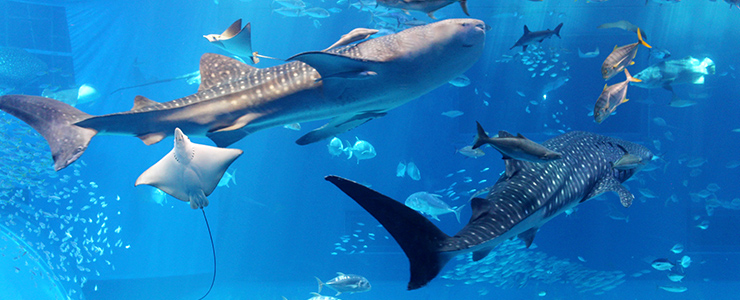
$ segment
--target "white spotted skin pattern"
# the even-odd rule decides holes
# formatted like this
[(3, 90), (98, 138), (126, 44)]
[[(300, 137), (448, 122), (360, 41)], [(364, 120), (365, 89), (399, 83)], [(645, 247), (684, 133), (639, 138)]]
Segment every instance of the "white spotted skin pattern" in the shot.
[(475, 251), (492, 248), (503, 239), (510, 238), (533, 227), (537, 228), (558, 214), (584, 201), (599, 180), (611, 176), (620, 182), (624, 182), (639, 170), (616, 170), (610, 165), (625, 153), (616, 145), (620, 145), (630, 153), (648, 161), (654, 156), (647, 148), (630, 142), (586, 132), (575, 131), (558, 136), (543, 143), (549, 149), (562, 153), (562, 158), (545, 163), (534, 163), (518, 161), (509, 161), (517, 166), (518, 170), (508, 177), (505, 173), (492, 188), (486, 199), (477, 200), (489, 206), (487, 210), (480, 212), (474, 211), (470, 222), (454, 236), (440, 243), (440, 252)]

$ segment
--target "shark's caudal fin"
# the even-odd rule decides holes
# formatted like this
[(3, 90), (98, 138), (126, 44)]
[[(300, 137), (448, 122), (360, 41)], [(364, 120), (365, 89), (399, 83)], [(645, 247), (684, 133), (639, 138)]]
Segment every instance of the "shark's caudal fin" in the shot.
[(482, 127), (479, 122), (476, 122), (477, 128), (477, 132), (472, 149), (477, 149), (483, 145), (489, 142), (490, 138)]
[(410, 279), (407, 288), (411, 290), (423, 287), (436, 276), (451, 257), (439, 252), (440, 247), (449, 237), (426, 218), (417, 212), (401, 203), (360, 184), (337, 176), (326, 176), (326, 180), (334, 184), (372, 215), (393, 237), (404, 251), (410, 262)]
[(18, 95), (7, 95), (0, 97), (0, 109), (20, 119), (32, 127), (44, 137), (49, 145), (53, 157), (55, 170), (61, 170), (79, 158), (86, 149), (91, 138), (97, 134), (96, 130), (73, 125), (92, 116), (81, 111), (65, 103), (54, 99), (36, 96)]
[(563, 23), (561, 23), (553, 30), (554, 34), (560, 38), (561, 38), (560, 33), (560, 31), (563, 25)]

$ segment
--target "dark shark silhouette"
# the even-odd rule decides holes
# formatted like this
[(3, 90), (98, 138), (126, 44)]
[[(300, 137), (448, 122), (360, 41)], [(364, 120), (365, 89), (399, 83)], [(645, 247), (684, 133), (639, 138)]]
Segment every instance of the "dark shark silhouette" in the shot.
[(522, 51), (526, 51), (527, 47), (532, 44), (537, 43), (541, 43), (544, 39), (549, 38), (553, 35), (560, 37), (560, 31), (564, 23), (560, 23), (554, 30), (533, 31), (535, 32), (530, 31), (526, 25), (524, 25), (524, 33), (515, 44), (510, 49), (520, 46), (522, 47)]
[(422, 215), (403, 204), (355, 182), (334, 175), (325, 178), (353, 199), (383, 225), (400, 245), (410, 262), (410, 278), (408, 289), (413, 290), (424, 286), (435, 277), (452, 257), (472, 251), (474, 262), (488, 255), (493, 248), (503, 241), (517, 236), (525, 241), (527, 246), (531, 245), (538, 228), (558, 214), (600, 194), (611, 191), (617, 192), (624, 207), (630, 206), (634, 197), (622, 184), (641, 168), (615, 169), (611, 165), (627, 153), (640, 157), (644, 162), (654, 157), (647, 148), (630, 142), (586, 132), (577, 131), (560, 135), (544, 142), (543, 146), (563, 154), (562, 158), (544, 163), (536, 163), (509, 159), (505, 160), (506, 170), (484, 198), (471, 199), (472, 215), (468, 224), (453, 236), (448, 236)]

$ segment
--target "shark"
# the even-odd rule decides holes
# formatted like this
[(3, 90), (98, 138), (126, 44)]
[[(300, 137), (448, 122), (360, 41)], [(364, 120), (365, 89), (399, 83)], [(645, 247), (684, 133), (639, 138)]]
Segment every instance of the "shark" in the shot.
[(390, 110), (425, 94), (462, 74), (479, 59), (485, 44), (486, 26), (483, 21), (475, 19), (449, 19), (326, 51), (305, 52), (291, 57), (287, 63), (267, 68), (257, 68), (218, 54), (205, 53), (200, 62), (201, 82), (197, 93), (182, 98), (160, 103), (142, 96), (135, 97), (133, 108), (128, 111), (96, 116), (90, 115), (64, 103), (48, 98), (25, 95), (7, 95), (0, 97), (0, 109), (26, 122), (43, 136), (50, 146), (56, 171), (65, 168), (82, 156), (93, 136), (100, 134), (135, 136), (148, 145), (159, 142), (179, 128), (188, 136), (207, 136), (219, 147), (226, 147), (257, 131), (281, 125), (331, 118), (328, 124), (307, 133), (295, 142), (302, 146), (335, 136), (386, 114)]
[(471, 253), (474, 261), (483, 260), (500, 242), (519, 236), (529, 248), (540, 227), (556, 216), (588, 200), (607, 192), (617, 192), (623, 207), (629, 207), (635, 197), (621, 184), (641, 169), (641, 165), (625, 169), (616, 169), (611, 166), (627, 152), (646, 161), (653, 157), (652, 152), (643, 146), (624, 140), (582, 131), (572, 131), (544, 141), (543, 146), (562, 154), (562, 159), (536, 163), (505, 158), (505, 171), (487, 193), (480, 194), (471, 200), (472, 215), (468, 223), (453, 236), (448, 235), (423, 216), (404, 204), (356, 182), (337, 176), (327, 176), (325, 179), (340, 189), (380, 222), (402, 248), (410, 263), (410, 279), (407, 286), (409, 290), (421, 288), (435, 278), (450, 259), (461, 254)]
[(537, 42), (541, 43), (544, 39), (552, 37), (554, 34), (560, 38), (560, 31), (564, 23), (560, 23), (554, 30), (533, 31), (535, 32), (530, 31), (526, 25), (524, 25), (524, 33), (510, 49), (510, 50), (521, 45), (522, 51), (526, 51), (528, 46)]

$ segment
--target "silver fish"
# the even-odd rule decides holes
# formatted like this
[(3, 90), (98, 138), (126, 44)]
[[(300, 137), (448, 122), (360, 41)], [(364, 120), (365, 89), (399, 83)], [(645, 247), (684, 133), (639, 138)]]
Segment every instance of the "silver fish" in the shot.
[(632, 64), (637, 52), (637, 47), (641, 44), (649, 48), (653, 48), (643, 40), (639, 27), (637, 30), (638, 42), (620, 47), (615, 46), (614, 50), (608, 56), (603, 63), (601, 68), (602, 76), (605, 80), (608, 80), (620, 72), (627, 66)]
[(638, 81), (638, 79), (633, 78), (625, 68), (624, 71), (627, 78), (625, 81), (610, 86), (605, 85), (603, 90), (595, 104), (594, 111), (594, 118), (597, 123), (601, 123), (613, 113), (616, 111), (616, 107), (628, 101), (626, 97), (627, 90), (630, 82)]
[(346, 274), (338, 272), (338, 276), (331, 279), (325, 283), (321, 281), (317, 276), (316, 278), (318, 285), (318, 293), (320, 293), (324, 285), (325, 285), (337, 291), (336, 297), (343, 293), (352, 293), (365, 292), (371, 290), (371, 285), (368, 280), (364, 277), (359, 275), (351, 274)]

